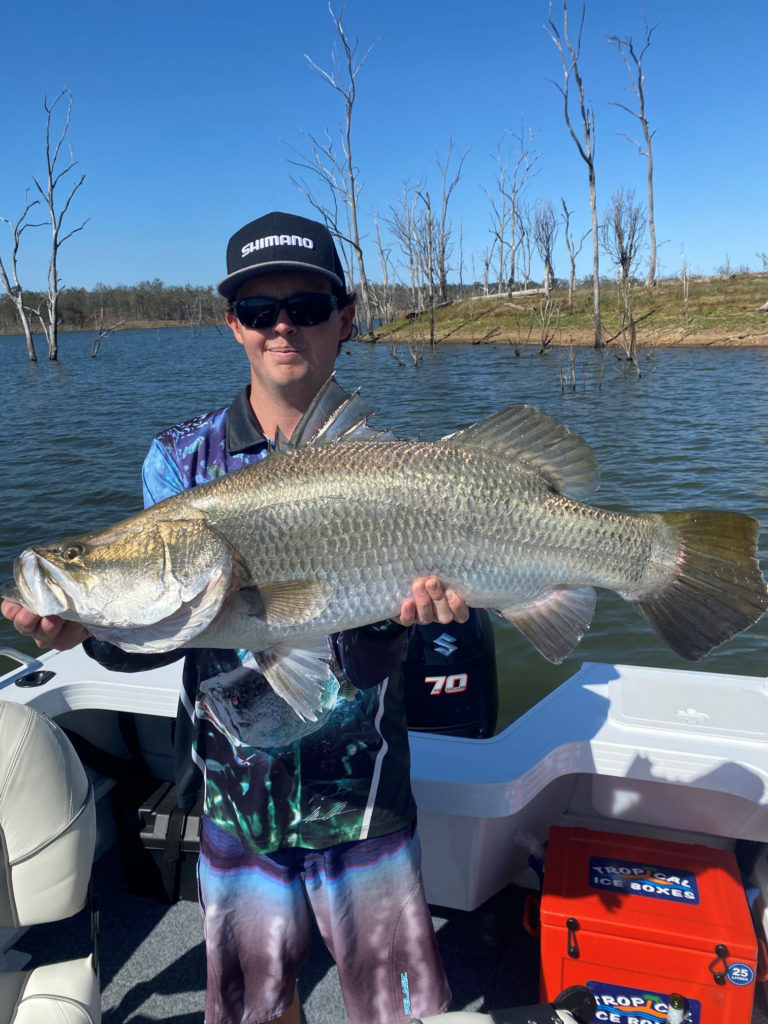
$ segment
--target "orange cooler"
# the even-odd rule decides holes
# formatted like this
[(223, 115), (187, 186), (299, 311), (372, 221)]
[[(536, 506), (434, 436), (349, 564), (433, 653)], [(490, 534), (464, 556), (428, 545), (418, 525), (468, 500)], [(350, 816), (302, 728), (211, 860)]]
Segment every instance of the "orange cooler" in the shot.
[(750, 1024), (755, 990), (757, 942), (735, 858), (731, 852), (706, 847), (574, 828), (553, 827), (550, 831), (541, 904), (541, 999), (548, 1002), (569, 985), (586, 984), (599, 1003), (595, 1021), (613, 1024), (644, 1024), (666, 1021), (669, 995), (677, 991), (685, 998), (685, 1020), (691, 1024)]

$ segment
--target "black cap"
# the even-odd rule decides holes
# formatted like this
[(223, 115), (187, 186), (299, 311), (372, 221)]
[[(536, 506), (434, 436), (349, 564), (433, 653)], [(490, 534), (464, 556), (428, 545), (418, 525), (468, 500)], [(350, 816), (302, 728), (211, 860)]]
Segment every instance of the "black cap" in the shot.
[(272, 212), (244, 226), (230, 238), (227, 248), (227, 275), (218, 285), (218, 292), (230, 301), (244, 281), (266, 274), (284, 271), (308, 271), (320, 274), (330, 280), (336, 287), (346, 291), (344, 274), (334, 242), (327, 228), (319, 222), (295, 215), (279, 212)]

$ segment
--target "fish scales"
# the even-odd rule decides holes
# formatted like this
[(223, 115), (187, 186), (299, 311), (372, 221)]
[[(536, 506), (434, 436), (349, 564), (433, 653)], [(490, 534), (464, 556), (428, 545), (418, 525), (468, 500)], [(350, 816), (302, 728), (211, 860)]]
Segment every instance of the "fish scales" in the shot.
[[(238, 550), (258, 553), (248, 560), (251, 583), (262, 583), (319, 576), (334, 583), (334, 596), (312, 622), (318, 631), (351, 627), (395, 615), (415, 576), (433, 572), (472, 603), (508, 608), (529, 603), (557, 585), (597, 585), (638, 596), (655, 582), (653, 548), (660, 545), (647, 518), (601, 512), (554, 494), (532, 472), (481, 449), (461, 449), (439, 442), (351, 442), (307, 448), (259, 463), (230, 477), (233, 496), (218, 488), (219, 501), (198, 503), (193, 490), (189, 497)], [(273, 638), (289, 636), (294, 625), (273, 626)], [(655, 525), (669, 541), (671, 533), (660, 520)]]

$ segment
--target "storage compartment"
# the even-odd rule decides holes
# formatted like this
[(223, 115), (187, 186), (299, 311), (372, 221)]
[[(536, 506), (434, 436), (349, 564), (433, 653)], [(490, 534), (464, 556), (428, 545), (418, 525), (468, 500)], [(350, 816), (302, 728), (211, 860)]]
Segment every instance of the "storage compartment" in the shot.
[(196, 901), (198, 897), (196, 870), (199, 851), (199, 834), (202, 809), (202, 794), (192, 810), (185, 813), (177, 806), (175, 785), (164, 783), (147, 798), (139, 809), (142, 845), (151, 855), (158, 869), (163, 887), (169, 901), (187, 900)]
[(695, 1024), (749, 1024), (754, 1000), (757, 942), (734, 853), (703, 846), (574, 828), (553, 827), (550, 832), (541, 905), (541, 999), (548, 1002), (569, 985), (584, 984), (595, 994), (599, 1008), (595, 1021), (647, 1022), (665, 1020), (670, 994), (677, 992), (685, 998), (685, 1020)]

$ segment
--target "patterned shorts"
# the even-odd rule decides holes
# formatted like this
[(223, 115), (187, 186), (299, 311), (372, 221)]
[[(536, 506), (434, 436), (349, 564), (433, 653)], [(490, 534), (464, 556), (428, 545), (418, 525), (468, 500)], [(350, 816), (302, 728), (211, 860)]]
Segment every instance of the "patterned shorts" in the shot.
[(391, 834), (320, 850), (286, 849), (266, 856), (248, 852), (236, 840), (203, 816), (198, 874), (207, 953), (206, 1024), (259, 1024), (279, 1016), (291, 1005), (297, 976), (308, 952), (312, 933), (312, 916), (336, 963), (349, 1024), (403, 1024), (413, 1018), (443, 1012), (450, 1001), (450, 992), (441, 962), (420, 873), (420, 845), (410, 826)]

